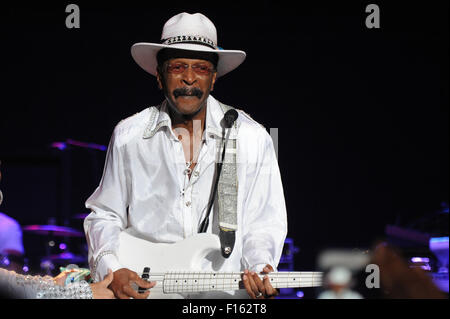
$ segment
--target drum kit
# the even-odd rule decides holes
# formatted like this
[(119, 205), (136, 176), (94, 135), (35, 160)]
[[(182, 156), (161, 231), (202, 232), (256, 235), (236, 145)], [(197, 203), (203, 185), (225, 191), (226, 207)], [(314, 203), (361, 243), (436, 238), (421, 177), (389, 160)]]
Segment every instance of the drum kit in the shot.
[[(27, 248), (31, 248), (25, 250), (26, 256), (0, 252), (0, 267), (2, 267), (24, 273), (30, 272), (30, 268), (40, 268), (40, 275), (51, 275), (58, 274), (60, 266), (66, 266), (72, 264), (76, 264), (88, 268), (87, 248), (84, 233), (76, 229), (69, 227), (56, 225), (55, 221), (49, 220), (47, 225), (38, 224), (22, 226), (24, 243), (27, 241)], [(68, 139), (63, 142), (56, 141), (50, 144), (51, 147), (60, 151), (64, 151), (78, 149), (83, 149), (88, 150), (92, 156), (92, 150), (105, 152), (108, 146), (92, 143), (79, 141), (71, 139)], [(64, 162), (63, 169), (63, 185), (73, 182), (65, 178), (71, 174), (67, 170), (72, 169), (63, 161), (67, 161), (65, 156), (62, 161)], [(87, 214), (79, 214), (70, 217), (79, 220), (84, 220)], [(67, 210), (57, 216), (66, 216), (70, 214)], [(73, 242), (81, 243), (81, 247), (73, 247)], [(28, 266), (28, 260), (30, 260), (33, 266)], [(0, 203), (2, 199), (2, 195), (0, 191)], [(70, 152), (64, 152), (64, 154), (70, 154)], [(99, 161), (95, 157), (94, 162)], [(33, 254), (28, 255), (32, 250)]]
[[(59, 273), (59, 268), (72, 264), (76, 264), (87, 268), (87, 258), (86, 254), (76, 254), (70, 251), (68, 242), (72, 239), (84, 239), (84, 233), (76, 229), (70, 227), (54, 225), (28, 225), (22, 227), (22, 231), (27, 234), (40, 236), (44, 239), (45, 245), (45, 255), (39, 259), (40, 275), (49, 275), (53, 276)], [(77, 219), (84, 219), (88, 214), (80, 214), (73, 217)]]

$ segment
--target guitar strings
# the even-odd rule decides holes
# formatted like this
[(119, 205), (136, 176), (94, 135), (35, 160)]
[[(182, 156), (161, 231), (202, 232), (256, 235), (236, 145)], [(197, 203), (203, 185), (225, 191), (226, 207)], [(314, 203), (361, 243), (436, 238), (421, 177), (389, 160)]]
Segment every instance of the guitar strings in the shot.
[[(236, 290), (243, 289), (241, 277), (244, 273), (240, 272), (206, 272), (184, 271), (171, 271), (163, 273), (151, 273), (149, 280), (157, 282), (157, 285), (150, 290), (155, 292), (172, 293), (197, 292)], [(269, 277), (274, 288), (314, 287), (322, 286), (322, 272), (275, 272)], [(260, 274), (261, 280), (264, 275)]]

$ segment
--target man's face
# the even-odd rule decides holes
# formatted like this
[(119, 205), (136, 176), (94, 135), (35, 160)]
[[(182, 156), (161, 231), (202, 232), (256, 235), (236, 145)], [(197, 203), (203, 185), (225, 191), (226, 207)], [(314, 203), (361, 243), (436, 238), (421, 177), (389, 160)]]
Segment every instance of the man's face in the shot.
[(206, 60), (181, 58), (167, 60), (162, 67), (161, 73), (158, 72), (157, 79), (159, 87), (164, 90), (164, 93), (170, 105), (174, 110), (183, 115), (194, 115), (199, 112), (204, 105), (210, 93), (213, 89), (217, 74), (212, 63)]

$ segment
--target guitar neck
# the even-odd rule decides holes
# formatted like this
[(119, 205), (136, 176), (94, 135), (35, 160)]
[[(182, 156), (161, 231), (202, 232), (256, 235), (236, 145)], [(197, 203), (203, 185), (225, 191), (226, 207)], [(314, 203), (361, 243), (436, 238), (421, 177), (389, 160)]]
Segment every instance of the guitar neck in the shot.
[[(194, 292), (217, 291), (237, 290), (244, 289), (242, 278), (243, 273), (239, 272), (198, 272), (184, 271), (182, 272), (169, 272), (165, 273), (163, 281), (163, 289), (164, 293), (183, 293)], [(322, 272), (276, 272), (268, 274), (270, 282), (274, 288), (288, 288), (311, 287), (317, 287), (322, 285)], [(261, 281), (265, 275), (260, 275)]]

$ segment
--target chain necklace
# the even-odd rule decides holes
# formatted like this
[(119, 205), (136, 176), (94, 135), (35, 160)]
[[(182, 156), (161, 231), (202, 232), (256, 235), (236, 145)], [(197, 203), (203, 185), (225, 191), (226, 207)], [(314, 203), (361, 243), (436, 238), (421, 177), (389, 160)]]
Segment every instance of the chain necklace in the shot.
[(197, 153), (193, 158), (191, 161), (186, 162), (185, 174), (190, 176), (192, 172), (191, 165), (193, 164), (194, 160), (194, 159), (198, 159), (198, 157), (200, 154), (201, 149), (203, 145), (204, 141), (202, 140), (201, 146), (198, 148)]

